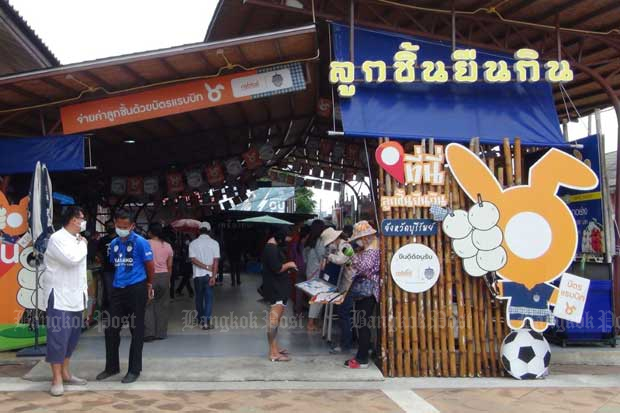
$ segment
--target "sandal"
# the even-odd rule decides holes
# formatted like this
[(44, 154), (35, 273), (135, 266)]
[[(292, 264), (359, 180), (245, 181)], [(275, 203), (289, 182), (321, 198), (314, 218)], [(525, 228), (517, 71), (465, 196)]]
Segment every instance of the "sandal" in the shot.
[(279, 354), (283, 355), (288, 356), (290, 353), (288, 349), (281, 349), (279, 352)]
[(269, 358), (271, 362), (288, 362), (291, 360), (288, 356), (281, 354), (279, 356), (275, 357), (271, 357)]

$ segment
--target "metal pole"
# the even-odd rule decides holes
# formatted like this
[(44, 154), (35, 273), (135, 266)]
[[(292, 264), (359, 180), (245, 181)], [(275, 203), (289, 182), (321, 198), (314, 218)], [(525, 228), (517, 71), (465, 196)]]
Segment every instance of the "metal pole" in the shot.
[[(610, 205), (610, 196), (609, 179), (605, 162), (604, 137), (601, 120), (601, 113), (600, 109), (596, 109), (594, 114), (597, 138), (599, 143), (599, 161), (601, 177), (601, 186), (603, 209), (603, 224), (605, 232), (605, 262), (609, 264), (612, 260), (612, 252), (615, 251), (615, 228), (613, 221)], [(590, 114), (589, 119), (589, 126), (591, 126), (591, 121), (592, 117)]]
[[(616, 335), (618, 332), (618, 328), (616, 320), (615, 308), (616, 309), (620, 308), (620, 298), (618, 294), (620, 291), (620, 255), (617, 254), (617, 251), (614, 251), (613, 268), (613, 281), (614, 303), (614, 326), (616, 329)], [(616, 178), (615, 201), (613, 213), (613, 220), (614, 228), (617, 228), (617, 221), (618, 211), (620, 211), (620, 192), (618, 189), (618, 184), (620, 181), (620, 168), (618, 167), (620, 164), (620, 150), (618, 150), (616, 152)], [(614, 105), (614, 109), (616, 114), (618, 125), (620, 124), (620, 101), (616, 98)], [(617, 140), (620, 148), (620, 126), (619, 126)], [(618, 240), (616, 237), (616, 243)]]
[(456, 48), (456, 17), (454, 0), (451, 3), (452, 7), (451, 8), (451, 25), (452, 31), (451, 35), (452, 39), (452, 51), (454, 52)]
[(355, 65), (354, 44), (355, 36), (354, 32), (355, 28), (355, 0), (350, 0), (350, 61), (354, 63)]
[(568, 121), (567, 119), (563, 119), (562, 122), (562, 128), (563, 134), (565, 141), (568, 141), (569, 137), (568, 128)]

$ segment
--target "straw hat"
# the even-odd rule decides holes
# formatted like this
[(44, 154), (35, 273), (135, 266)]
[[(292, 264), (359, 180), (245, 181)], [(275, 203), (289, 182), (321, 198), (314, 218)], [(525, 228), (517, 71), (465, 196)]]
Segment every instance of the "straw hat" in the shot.
[(350, 237), (349, 241), (353, 241), (364, 237), (376, 234), (377, 231), (365, 220), (363, 220), (356, 223), (353, 228), (353, 232), (351, 237)]
[(323, 245), (327, 245), (334, 241), (338, 239), (342, 233), (342, 231), (338, 231), (330, 227), (328, 227), (322, 232), (320, 237), (323, 244)]

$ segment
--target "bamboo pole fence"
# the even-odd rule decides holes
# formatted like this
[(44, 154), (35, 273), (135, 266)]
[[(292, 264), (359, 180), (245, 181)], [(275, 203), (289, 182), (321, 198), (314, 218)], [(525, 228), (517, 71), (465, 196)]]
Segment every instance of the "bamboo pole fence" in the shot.
[[(464, 272), (461, 259), (453, 253), (450, 238), (443, 234), (440, 223), (437, 234), (430, 236), (410, 236), (388, 237), (381, 235), (382, 260), (381, 267), (382, 275), (380, 339), (380, 365), (385, 376), (393, 377), (495, 377), (505, 375), (500, 360), (500, 351), (502, 342), (509, 330), (505, 322), (505, 303), (494, 298), (482, 278), (474, 278)], [(389, 270), (392, 257), (399, 248), (410, 243), (421, 243), (434, 250), (440, 261), (440, 274), (438, 282), (428, 291), (421, 293), (412, 293), (404, 291), (393, 281)], [(523, 184), (524, 178), (524, 168), (520, 139), (505, 139), (496, 152), (491, 147), (480, 145), (479, 139), (473, 138), (469, 148), (478, 154), (504, 187)], [(434, 192), (445, 194), (451, 208), (468, 210), (472, 203), (460, 188), (446, 165), (445, 182), (442, 186), (402, 184), (380, 169), (378, 191), (380, 196), (393, 196), (398, 189), (408, 194), (418, 191), (423, 193)], [(428, 208), (415, 208), (396, 207), (381, 212), (380, 219), (395, 219), (432, 218)], [(431, 140), (404, 144), (406, 153), (412, 153), (413, 144), (422, 145), (425, 153), (432, 153), (436, 144)], [(388, 138), (381, 138), (379, 143), (387, 142)]]

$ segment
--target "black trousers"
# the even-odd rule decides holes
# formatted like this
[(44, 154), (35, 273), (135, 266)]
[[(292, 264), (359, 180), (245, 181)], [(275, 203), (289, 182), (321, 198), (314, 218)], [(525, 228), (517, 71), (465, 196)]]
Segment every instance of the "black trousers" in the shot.
[(369, 357), (370, 344), (371, 334), (370, 327), (372, 320), (373, 312), (376, 301), (373, 295), (370, 297), (366, 297), (355, 302), (355, 322), (358, 332), (358, 349), (355, 359), (361, 363), (368, 363)]
[(175, 291), (178, 293), (182, 293), (183, 288), (186, 288), (189, 294), (193, 296), (194, 292), (192, 286), (192, 271), (193, 271), (191, 262), (182, 266), (182, 273), (181, 282)]
[(241, 284), (241, 257), (230, 257), (229, 260), (231, 276), (231, 282), (233, 286)]
[(132, 338), (129, 355), (129, 364), (128, 373), (140, 374), (142, 367), (142, 352), (144, 340), (145, 320), (145, 310), (148, 298), (146, 281), (138, 283), (124, 288), (113, 288), (111, 294), (109, 311), (110, 315), (105, 326), (106, 362), (105, 370), (109, 372), (116, 372), (120, 370), (119, 356), (120, 334), (124, 322), (128, 322)]
[(114, 272), (109, 272), (107, 271), (102, 273), (103, 277), (103, 303), (102, 308), (108, 311), (110, 303), (110, 299), (113, 288)]

